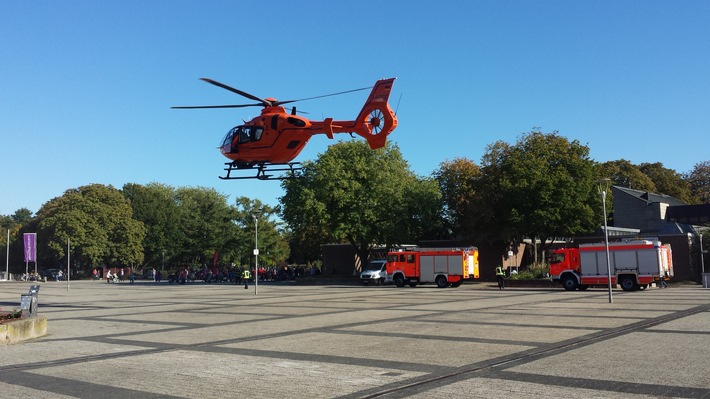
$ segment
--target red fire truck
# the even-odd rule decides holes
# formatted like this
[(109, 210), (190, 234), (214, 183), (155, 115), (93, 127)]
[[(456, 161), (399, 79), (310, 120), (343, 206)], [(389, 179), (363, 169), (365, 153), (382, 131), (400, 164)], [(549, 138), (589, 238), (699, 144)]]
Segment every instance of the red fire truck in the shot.
[[(609, 243), (609, 266), (611, 273), (611, 284), (619, 284), (623, 290), (628, 291), (639, 289), (644, 289), (652, 282), (673, 277), (672, 254), (670, 244), (663, 244), (657, 239), (651, 240), (635, 240), (613, 243)], [(560, 282), (566, 290), (585, 289), (592, 285), (608, 285), (606, 251), (605, 244), (603, 243), (584, 244), (576, 248), (565, 248), (553, 250), (550, 268), (550, 280)]]
[(479, 278), (478, 250), (474, 247), (460, 249), (456, 248), (416, 248), (389, 252), (386, 266), (387, 272), (396, 286), (402, 287), (407, 284), (414, 288), (417, 284), (436, 283), (439, 288), (444, 288), (449, 286), (456, 287), (460, 286), (464, 279)]

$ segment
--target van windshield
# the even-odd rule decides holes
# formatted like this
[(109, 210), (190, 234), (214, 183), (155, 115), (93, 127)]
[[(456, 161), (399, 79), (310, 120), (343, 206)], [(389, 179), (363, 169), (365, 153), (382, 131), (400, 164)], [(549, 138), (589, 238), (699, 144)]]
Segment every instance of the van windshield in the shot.
[(372, 262), (374, 263), (369, 263), (369, 264), (365, 270), (381, 270), (381, 269), (384, 264), (385, 263), (379, 262)]

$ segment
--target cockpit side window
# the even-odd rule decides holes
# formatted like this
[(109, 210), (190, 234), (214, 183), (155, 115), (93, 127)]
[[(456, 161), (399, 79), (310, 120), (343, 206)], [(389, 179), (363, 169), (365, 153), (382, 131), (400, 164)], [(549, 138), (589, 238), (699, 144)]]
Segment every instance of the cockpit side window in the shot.
[(254, 141), (258, 141), (261, 139), (263, 132), (263, 128), (259, 127), (255, 127), (253, 128), (252, 129), (252, 140)]
[(258, 141), (261, 139), (263, 132), (263, 128), (254, 126), (239, 126), (239, 143), (246, 143), (254, 141)]
[(246, 143), (251, 141), (250, 132), (249, 128), (245, 126), (241, 126), (239, 130), (239, 142), (242, 143)]

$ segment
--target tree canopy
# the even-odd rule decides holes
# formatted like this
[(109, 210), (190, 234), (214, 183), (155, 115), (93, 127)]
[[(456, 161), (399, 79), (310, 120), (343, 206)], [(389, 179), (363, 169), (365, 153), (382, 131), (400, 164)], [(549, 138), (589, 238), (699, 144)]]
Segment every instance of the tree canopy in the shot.
[(477, 190), (486, 193), (480, 197), (479, 232), (509, 242), (518, 242), (521, 238), (539, 239), (544, 243), (553, 237), (566, 237), (593, 230), (597, 219), (595, 215), (600, 207), (594, 187), (595, 176), (595, 164), (589, 157), (589, 149), (577, 141), (570, 141), (554, 132), (546, 134), (534, 131), (524, 135), (513, 146), (503, 142), (497, 142), (489, 146), (483, 158), (481, 176)]
[(661, 162), (654, 163), (643, 163), (638, 166), (640, 170), (653, 181), (656, 189), (655, 192), (671, 196), (688, 204), (694, 204), (699, 202), (698, 198), (693, 194), (690, 182), (683, 179), (682, 175), (671, 169), (665, 168)]
[(710, 203), (710, 161), (706, 161), (695, 164), (693, 170), (683, 176), (683, 178), (689, 182), (693, 194), (698, 199), (699, 203)]
[(285, 195), (280, 199), (283, 205), (282, 218), (292, 227), (294, 240), (314, 250), (317, 245), (328, 243), (350, 243), (362, 260), (366, 260), (370, 249), (375, 245), (392, 245), (412, 242), (434, 232), (439, 227), (440, 193), (435, 180), (416, 177), (396, 146), (390, 143), (378, 150), (371, 150), (363, 141), (348, 141), (333, 145), (314, 162), (303, 163), (302, 178), (283, 181)]
[(438, 170), (434, 171), (434, 176), (439, 185), (440, 190), (442, 194), (443, 204), (442, 214), (450, 234), (469, 240), (473, 240), (476, 226), (476, 214), (479, 210), (474, 205), (476, 196), (479, 194), (477, 190), (477, 181), (481, 175), (481, 169), (472, 161), (465, 158), (457, 158), (451, 161), (446, 161), (441, 163)]
[(43, 253), (45, 263), (53, 264), (66, 257), (67, 239), (71, 238), (72, 257), (81, 264), (89, 267), (119, 263), (131, 265), (140, 264), (144, 258), (142, 244), (146, 231), (143, 223), (134, 219), (130, 204), (120, 191), (112, 187), (99, 184), (92, 184), (75, 189), (67, 190), (63, 196), (55, 198), (44, 205), (38, 213), (35, 221), (38, 238), (38, 253)]

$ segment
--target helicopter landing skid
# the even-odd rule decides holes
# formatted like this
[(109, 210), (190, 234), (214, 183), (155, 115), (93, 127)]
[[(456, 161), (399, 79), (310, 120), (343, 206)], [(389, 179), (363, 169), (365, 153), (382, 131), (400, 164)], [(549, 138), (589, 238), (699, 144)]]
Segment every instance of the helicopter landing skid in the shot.
[[(219, 176), (220, 179), (227, 180), (253, 179), (264, 180), (282, 180), (296, 178), (295, 172), (301, 170), (300, 162), (278, 163), (261, 163), (249, 168), (240, 167), (231, 162), (227, 162), (224, 170), (227, 171), (226, 176)], [(232, 171), (252, 170), (256, 169), (257, 172), (255, 176), (231, 176)], [(274, 172), (287, 172), (283, 174), (278, 173), (278, 177), (271, 173)]]

